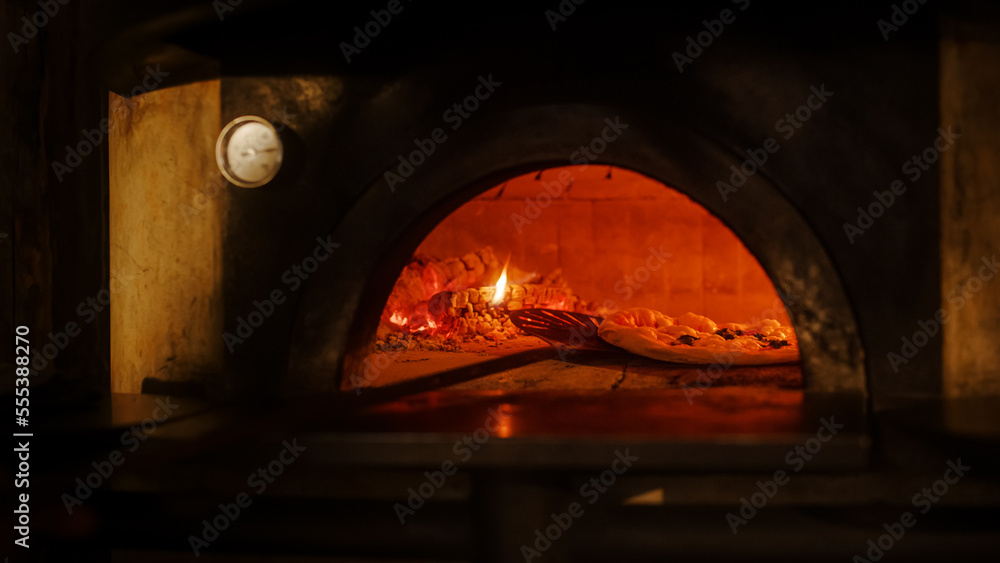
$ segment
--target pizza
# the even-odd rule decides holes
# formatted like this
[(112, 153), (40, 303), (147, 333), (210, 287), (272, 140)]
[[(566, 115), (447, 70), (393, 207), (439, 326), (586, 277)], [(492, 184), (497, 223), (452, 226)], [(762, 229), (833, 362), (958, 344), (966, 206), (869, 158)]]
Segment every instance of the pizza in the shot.
[(782, 326), (778, 320), (767, 319), (747, 324), (731, 323), (719, 325), (706, 317), (688, 312), (675, 319), (649, 308), (631, 308), (614, 313), (602, 321), (598, 329), (599, 336), (606, 341), (633, 353), (662, 361), (693, 364), (731, 363), (737, 365), (748, 365), (794, 362), (799, 360), (798, 344), (793, 328)]

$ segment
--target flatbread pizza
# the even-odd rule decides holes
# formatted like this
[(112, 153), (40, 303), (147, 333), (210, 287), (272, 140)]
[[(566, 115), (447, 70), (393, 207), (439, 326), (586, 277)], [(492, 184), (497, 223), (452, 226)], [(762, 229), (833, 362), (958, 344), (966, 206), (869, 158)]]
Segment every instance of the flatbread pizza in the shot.
[(708, 364), (724, 362), (740, 365), (757, 365), (795, 362), (799, 360), (798, 344), (793, 328), (782, 326), (778, 320), (768, 319), (746, 324), (734, 323), (719, 325), (706, 317), (688, 312), (675, 319), (649, 308), (631, 308), (611, 314), (599, 326), (598, 335), (607, 342), (636, 354), (663, 361), (690, 364)]

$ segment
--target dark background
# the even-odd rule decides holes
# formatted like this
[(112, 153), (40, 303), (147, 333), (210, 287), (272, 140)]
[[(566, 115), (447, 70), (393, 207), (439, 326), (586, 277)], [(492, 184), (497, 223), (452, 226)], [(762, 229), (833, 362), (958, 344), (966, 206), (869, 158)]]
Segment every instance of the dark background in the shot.
[[(851, 245), (842, 226), (901, 174), (903, 162), (932, 143), (939, 125), (939, 24), (942, 12), (993, 16), (993, 4), (928, 2), (885, 42), (875, 23), (892, 12), (889, 2), (772, 3), (755, 1), (681, 74), (670, 56), (724, 8), (739, 8), (727, 2), (684, 4), (585, 2), (553, 32), (543, 14), (559, 3), (448, 5), (411, 2), (349, 66), (338, 48), (385, 3), (244, 2), (220, 22), (210, 2), (70, 2), (18, 53), (0, 46), (1, 204), (0, 255), (7, 270), (0, 283), (4, 326), (29, 325), (34, 335), (44, 335), (78, 319), (76, 306), (108, 285), (107, 145), (59, 182), (49, 165), (107, 114), (107, 90), (127, 92), (154, 61), (171, 70), (170, 84), (211, 77), (216, 69), (205, 60), (218, 60), (223, 78), (223, 120), (278, 105), (307, 121), (288, 87), (290, 74), (340, 74), (345, 94), (332, 100), (326, 119), (300, 138), (302, 166), (285, 191), (253, 202), (236, 195), (227, 243), (227, 308), (238, 310), (268, 291), (293, 256), (303, 256), (314, 237), (330, 231), (414, 139), (440, 125), (441, 110), (468, 94), (478, 75), (493, 73), (504, 86), (472, 119), (501, 119), (506, 111), (573, 102), (666, 116), (712, 139), (736, 164), (774, 132), (774, 122), (806, 101), (810, 87), (824, 85), (836, 94), (767, 162), (766, 176), (807, 220), (829, 253), (854, 308), (875, 407), (884, 407), (908, 397), (933, 397), (941, 392), (941, 339), (935, 339), (895, 375), (885, 357), (941, 306), (937, 167), (920, 177), (875, 225)], [(109, 388), (109, 332), (107, 314), (99, 315), (36, 380), (33, 396), (51, 412), (106, 416), (96, 405)], [(267, 326), (271, 354), (246, 347), (228, 369), (256, 366), (245, 385), (275, 377), (285, 368), (296, 308), (286, 307), (282, 319)], [(0, 31), (19, 30), (21, 17), (38, 11), (37, 2), (15, 0), (0, 7)], [(240, 95), (246, 80), (272, 83), (276, 96), (265, 104)], [(380, 92), (386, 96), (383, 113), (370, 112), (365, 102)], [(11, 365), (13, 347), (0, 347), (1, 365)], [(734, 199), (754, 196), (743, 189)], [(449, 142), (461, 144), (461, 130)], [(254, 227), (266, 220), (268, 232)]]

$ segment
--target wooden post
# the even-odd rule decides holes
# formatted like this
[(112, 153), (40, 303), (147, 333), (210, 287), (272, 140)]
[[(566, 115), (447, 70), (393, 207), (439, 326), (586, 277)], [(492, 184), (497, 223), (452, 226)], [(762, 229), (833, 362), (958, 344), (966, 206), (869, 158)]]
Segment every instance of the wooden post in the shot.
[(942, 153), (941, 210), (941, 251), (942, 307), (946, 315), (943, 327), (943, 391), (949, 397), (1000, 395), (1000, 378), (997, 374), (1000, 357), (997, 336), (1000, 332), (1000, 275), (991, 266), (1000, 255), (1000, 101), (1000, 37), (995, 23), (954, 18), (944, 20), (941, 47), (941, 127), (961, 135), (951, 149)]

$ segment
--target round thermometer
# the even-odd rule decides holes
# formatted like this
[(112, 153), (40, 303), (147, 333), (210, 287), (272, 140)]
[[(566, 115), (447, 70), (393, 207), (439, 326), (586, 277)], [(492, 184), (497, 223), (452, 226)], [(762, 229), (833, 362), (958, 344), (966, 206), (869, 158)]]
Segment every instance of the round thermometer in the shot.
[(218, 139), (216, 147), (216, 156), (218, 165), (225, 178), (234, 185), (245, 188), (254, 188), (264, 185), (273, 179), (281, 166), (283, 155), (283, 147), (277, 131), (267, 120), (256, 116), (243, 116), (235, 119), (225, 126)]

